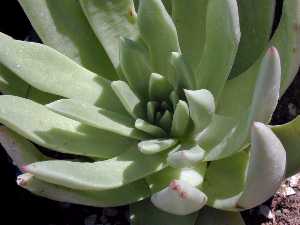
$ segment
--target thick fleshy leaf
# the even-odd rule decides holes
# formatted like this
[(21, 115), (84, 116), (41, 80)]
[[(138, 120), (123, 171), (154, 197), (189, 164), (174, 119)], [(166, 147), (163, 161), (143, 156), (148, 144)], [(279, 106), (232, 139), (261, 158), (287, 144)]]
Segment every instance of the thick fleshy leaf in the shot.
[(245, 225), (245, 223), (240, 213), (230, 212), (219, 210), (214, 209), (212, 208), (206, 207), (199, 211), (197, 222), (196, 221), (195, 225), (228, 225)]
[(150, 136), (134, 128), (134, 120), (130, 117), (110, 111), (91, 105), (70, 99), (63, 99), (51, 103), (46, 106), (55, 112), (93, 127), (98, 128), (104, 131), (108, 131), (117, 134), (127, 137), (140, 140), (149, 138)]
[[(278, 28), (274, 36), (271, 41), (271, 45), (276, 47), (279, 53), (281, 59), (282, 69), (280, 93), (282, 95), (285, 91), (292, 81), (299, 67), (300, 57), (300, 28), (298, 30), (300, 18), (300, 0), (285, 0), (284, 3), (283, 14)], [(256, 63), (251, 66), (248, 70), (241, 75), (227, 82), (219, 102), (217, 112), (224, 115), (238, 118), (251, 103), (256, 80), (259, 74), (259, 69), (265, 52)]]
[(143, 108), (141, 100), (136, 95), (130, 88), (126, 82), (122, 81), (114, 81), (110, 84), (113, 90), (118, 97), (120, 101), (129, 114), (134, 118), (145, 118), (145, 112)]
[(90, 24), (99, 40), (106, 51), (116, 70), (119, 66), (119, 52), (120, 44), (119, 46), (120, 37), (125, 37), (133, 40), (138, 36), (137, 28), (134, 21), (136, 20), (136, 14), (133, 1), (131, 0), (116, 0), (112, 1), (86, 0), (80, 0), (81, 6)]
[(271, 127), (273, 131), (280, 140), (284, 147), (286, 151), (287, 162), (286, 165), (286, 174), (288, 177), (293, 175), (299, 172), (300, 170), (300, 148), (299, 150), (300, 142), (300, 117), (297, 117), (296, 119), (286, 124)]
[(189, 109), (187, 104), (185, 101), (179, 100), (176, 106), (175, 111), (173, 117), (171, 129), (171, 136), (177, 137), (181, 137), (187, 134), (187, 130), (190, 123), (190, 118)]
[(160, 191), (166, 187), (174, 180), (181, 180), (186, 182), (195, 187), (201, 187), (201, 186), (203, 182), (206, 170), (206, 163), (199, 163), (192, 168), (176, 168), (168, 167), (156, 173), (146, 177), (146, 180), (152, 193), (155, 193)]
[(168, 0), (172, 2), (172, 16), (177, 29), (180, 46), (183, 54), (187, 61), (195, 72), (198, 65), (199, 65), (204, 46), (205, 40), (206, 13), (208, 0), (191, 0), (187, 1), (177, 0)]
[(279, 97), (280, 82), (281, 74), (280, 59), (276, 48), (270, 48), (267, 53), (263, 60), (259, 71), (259, 75), (257, 79), (254, 91), (250, 108), (239, 118), (239, 122), (236, 127), (231, 130), (220, 143), (211, 149), (209, 151), (206, 156), (206, 160), (214, 160), (226, 157), (239, 151), (246, 145), (250, 135), (250, 129), (253, 122), (256, 121), (268, 123), (276, 107)]
[(203, 89), (202, 90), (198, 90), (194, 91), (190, 90), (185, 90), (185, 94), (189, 105), (190, 115), (190, 116), (194, 123), (196, 132), (200, 132), (201, 131), (210, 123), (215, 110), (215, 105), (214, 98), (211, 92), (207, 90)]
[(162, 211), (158, 209), (148, 200), (146, 200), (130, 205), (130, 213), (131, 225), (185, 225), (195, 225), (195, 222), (197, 218), (197, 213), (195, 213), (185, 216), (178, 216), (167, 213)]
[(168, 99), (168, 97), (170, 94), (172, 90), (172, 87), (168, 81), (165, 77), (161, 75), (156, 73), (152, 73), (150, 77), (149, 84), (149, 95), (150, 99), (155, 101), (156, 100), (162, 101)]
[(151, 68), (150, 64), (149, 53), (146, 47), (139, 43), (138, 42), (129, 40), (130, 39), (121, 38), (120, 49), (120, 64), (125, 77), (128, 82), (130, 87), (143, 99), (148, 99), (149, 78), (151, 73)]
[(156, 108), (158, 107), (159, 103), (155, 101), (148, 101), (147, 104), (147, 119), (150, 123), (154, 123)]
[(164, 130), (159, 127), (149, 123), (148, 122), (141, 119), (137, 119), (135, 122), (135, 127), (138, 129), (151, 135), (154, 137), (160, 138), (168, 136), (167, 135), (167, 134)]
[(100, 43), (99, 43), (82, 11), (79, 2), (76, 0), (61, 0), (57, 2), (49, 0), (41, 0), (37, 1), (33, 0), (19, 0), (19, 2), (23, 8), (39, 36), (42, 39), (43, 43), (54, 48), (83, 66), (88, 69), (109, 79), (116, 79), (117, 77), (116, 73), (109, 59)]
[(207, 196), (202, 192), (187, 182), (180, 180), (175, 180), (170, 183), (168, 187), (159, 192), (155, 193), (151, 198), (151, 202), (158, 208), (168, 213), (184, 216), (195, 212), (202, 208), (206, 204), (207, 200)]
[(106, 131), (102, 131), (98, 129), (88, 126), (55, 113), (51, 111), (44, 106), (36, 103), (30, 100), (14, 96), (1, 95), (0, 98), (0, 122), (14, 131), (41, 146), (57, 151), (65, 153), (103, 158), (109, 158), (117, 155), (128, 149), (131, 145), (137, 143), (132, 139), (126, 138)]
[(223, 159), (211, 162), (208, 167), (207, 170), (202, 188), (203, 192), (207, 195), (208, 199), (208, 205), (218, 209), (233, 210), (237, 210), (236, 207), (237, 202), (244, 188), (245, 183), (246, 179), (246, 172), (248, 164), (249, 158), (249, 154), (245, 150), (230, 157)]
[(241, 34), (240, 32), (239, 21), (238, 8), (236, 0), (209, 0), (207, 8), (206, 31), (206, 40), (200, 64), (196, 76), (198, 89), (207, 89), (211, 91), (216, 100), (218, 99), (228, 77), (234, 62), (235, 57), (236, 55)]
[(235, 63), (231, 72), (231, 77), (237, 76), (248, 69), (260, 56), (263, 52), (268, 44), (272, 29), (276, 0), (257, 0), (251, 1), (237, 0), (239, 10), (239, 14), (241, 30), (242, 35), (238, 51), (236, 58)]
[(42, 161), (47, 159), (34, 145), (21, 136), (15, 133), (7, 128), (1, 125), (0, 130), (0, 142), (3, 147), (12, 160), (13, 160), (14, 164), (20, 168), (24, 165), (32, 163), (38, 161)]
[(152, 140), (142, 141), (138, 143), (138, 148), (141, 153), (148, 155), (155, 154), (166, 150), (172, 147), (178, 143), (178, 141), (174, 139), (154, 139)]
[(173, 85), (176, 89), (181, 88), (194, 90), (196, 86), (196, 82), (195, 75), (193, 71), (190, 67), (188, 63), (186, 63), (184, 58), (181, 54), (176, 52), (172, 52), (171, 57), (171, 63), (174, 68), (175, 72), (175, 81), (173, 81)]
[(202, 148), (197, 145), (195, 146), (193, 146), (188, 149), (183, 149), (179, 151), (173, 152), (171, 152), (168, 156), (167, 161), (169, 165), (175, 168), (180, 168), (193, 167), (196, 165), (204, 158), (205, 152)]
[(276, 191), (280, 186), (284, 178), (285, 173), (286, 161), (286, 155), (285, 150), (283, 146), (279, 140), (270, 128), (261, 123), (255, 122), (252, 128), (251, 137), (251, 146), (250, 155), (249, 166), (247, 170), (247, 176), (245, 188), (242, 195), (238, 202), (237, 208), (247, 209), (252, 208), (264, 202), (270, 198)]
[(150, 50), (151, 61), (152, 61), (154, 72), (161, 74), (167, 77), (170, 69), (169, 57), (171, 52), (180, 52), (176, 28), (170, 16), (164, 6), (161, 0), (140, 0), (138, 14), (138, 25), (142, 38), (146, 43)]
[(109, 81), (102, 78), (80, 66), (55, 50), (40, 44), (13, 40), (5, 35), (0, 34), (0, 62), (13, 72), (32, 86), (42, 91), (69, 98), (73, 98), (100, 106), (113, 111), (124, 112), (124, 110), (114, 93), (111, 89)]
[(37, 195), (53, 200), (57, 201), (90, 206), (97, 207), (110, 207), (124, 205), (139, 201), (149, 196), (150, 194), (148, 190), (147, 186), (144, 180), (141, 180), (119, 188), (111, 190), (99, 191), (91, 191), (77, 190), (71, 189), (46, 182), (38, 179), (34, 175), (28, 174), (23, 174), (18, 177), (17, 182), (21, 187)]
[(29, 165), (24, 168), (25, 171), (34, 174), (39, 179), (52, 183), (75, 189), (86, 190), (104, 190), (117, 188), (127, 184), (141, 179), (166, 167), (165, 159), (167, 153), (150, 155), (146, 155), (138, 151), (137, 146), (135, 145), (117, 157), (103, 161), (91, 163), (74, 162), (61, 160), (55, 160), (35, 163)]
[(171, 113), (169, 112), (171, 111), (166, 110), (160, 119), (158, 123), (158, 124), (164, 131), (169, 132), (171, 127), (172, 121), (172, 117), (173, 117)]

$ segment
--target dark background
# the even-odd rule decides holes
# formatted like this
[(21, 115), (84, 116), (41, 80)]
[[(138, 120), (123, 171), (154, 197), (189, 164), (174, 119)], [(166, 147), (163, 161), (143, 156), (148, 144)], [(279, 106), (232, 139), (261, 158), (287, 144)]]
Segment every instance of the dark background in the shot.
[[(97, 214), (102, 213), (100, 209), (89, 207), (84, 207), (73, 205), (59, 203), (42, 198), (37, 197), (18, 187), (15, 182), (17, 171), (0, 145), (0, 163), (1, 195), (0, 200), (2, 207), (0, 214), (1, 221), (7, 221), (6, 224), (51, 225), (83, 225), (84, 218), (89, 215), (94, 213)], [(9, 35), (17, 39), (24, 40), (32, 30), (30, 23), (16, 0), (7, 0), (2, 2), (0, 12), (0, 31)], [(282, 99), (273, 118), (273, 123), (277, 124), (285, 122), (291, 119), (288, 112), (288, 104), (292, 103), (299, 108), (300, 104), (296, 98), (300, 96), (299, 90), (300, 82), (298, 78), (294, 83), (287, 93)], [(277, 21), (274, 25), (274, 29), (277, 26), (281, 11), (282, 4), (282, 0), (278, 0), (276, 12), (277, 16)], [(125, 222), (119, 225), (129, 224)]]

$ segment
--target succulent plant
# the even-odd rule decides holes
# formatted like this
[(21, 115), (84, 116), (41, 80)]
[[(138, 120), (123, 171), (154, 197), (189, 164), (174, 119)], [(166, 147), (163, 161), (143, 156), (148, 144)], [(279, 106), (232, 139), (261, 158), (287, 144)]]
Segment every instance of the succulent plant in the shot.
[[(59, 0), (20, 0), (21, 5), (44, 44), (18, 41), (4, 34), (0, 34), (0, 88), (4, 95), (0, 96), (0, 121), (3, 125), (0, 130), (0, 142), (23, 173), (16, 180), (20, 186), (36, 194), (53, 200), (100, 207), (115, 206), (130, 204), (132, 225), (145, 225), (244, 224), (239, 212), (259, 205), (273, 195), (284, 178), (298, 171), (300, 166), (299, 141), (300, 119), (296, 119), (288, 124), (276, 126), (268, 126), (278, 101), (292, 81), (298, 69), (300, 60), (300, 0), (284, 0), (281, 20), (274, 35), (270, 38), (274, 18), (275, 0), (163, 0)], [(48, 154), (53, 151), (58, 154)]]

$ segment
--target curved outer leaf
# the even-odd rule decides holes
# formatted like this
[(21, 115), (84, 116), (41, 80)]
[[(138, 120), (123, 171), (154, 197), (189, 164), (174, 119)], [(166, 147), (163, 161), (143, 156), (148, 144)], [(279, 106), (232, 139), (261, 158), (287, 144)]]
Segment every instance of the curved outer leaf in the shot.
[(136, 146), (114, 158), (108, 160), (91, 163), (72, 162), (61, 160), (55, 160), (43, 162), (39, 162), (26, 166), (25, 171), (34, 174), (39, 179), (52, 183), (75, 189), (86, 190), (104, 190), (117, 188), (145, 177), (166, 167), (165, 159), (167, 153), (151, 155), (146, 155), (139, 152)]
[(131, 225), (185, 225), (195, 225), (195, 224), (197, 217), (197, 213), (195, 213), (185, 216), (178, 216), (167, 213), (160, 210), (153, 206), (151, 202), (149, 200), (145, 200), (140, 202), (130, 205), (131, 221)]
[(172, 2), (172, 16), (177, 29), (178, 36), (181, 49), (184, 56), (189, 64), (192, 68), (195, 73), (196, 69), (200, 62), (201, 56), (203, 51), (205, 40), (206, 13), (208, 0), (191, 0), (187, 1), (177, 0), (168, 0)]
[(143, 154), (150, 155), (159, 153), (168, 149), (175, 146), (178, 142), (178, 140), (174, 139), (152, 139), (154, 140), (150, 140), (142, 141), (138, 143), (138, 147), (139, 151), (143, 153)]
[(0, 34), (0, 62), (21, 78), (37, 89), (54, 94), (69, 98), (73, 98), (84, 101), (88, 103), (96, 104), (104, 108), (114, 111), (121, 112), (125, 112), (125, 109), (121, 105), (110, 86), (110, 82), (85, 69), (66, 57), (55, 50), (41, 44), (18, 41), (13, 40), (5, 35)]
[(245, 225), (245, 224), (240, 213), (230, 212), (223, 211), (219, 210), (216, 210), (212, 208), (206, 207), (199, 211), (197, 222), (196, 221), (195, 225), (239, 225)]
[(215, 208), (224, 210), (236, 210), (236, 204), (244, 188), (245, 183), (246, 179), (246, 172), (248, 164), (249, 159), (249, 155), (247, 151), (242, 151), (230, 157), (223, 159), (211, 162), (208, 167), (207, 170), (202, 188), (203, 192), (207, 195), (208, 199), (208, 205)]
[(0, 122), (17, 133), (42, 146), (59, 152), (103, 158), (109, 158), (117, 155), (121, 153), (132, 145), (137, 143), (132, 139), (126, 138), (106, 131), (102, 131), (88, 126), (55, 113), (51, 111), (44, 106), (36, 103), (30, 100), (14, 96), (8, 96), (2, 95), (0, 98)]
[(230, 77), (236, 76), (247, 70), (259, 57), (263, 52), (268, 44), (272, 29), (276, 0), (253, 0), (249, 1), (241, 0), (237, 0), (239, 10), (239, 14), (241, 30), (242, 35), (238, 51), (234, 65), (231, 72)]
[(180, 49), (177, 34), (176, 28), (170, 16), (166, 10), (161, 0), (141, 0), (139, 5), (138, 16), (138, 25), (142, 38), (146, 43), (150, 50), (150, 54), (153, 66), (154, 72), (158, 73), (164, 76), (168, 76), (170, 69), (170, 65), (169, 60), (171, 52), (180, 52)]
[(280, 140), (284, 147), (286, 151), (287, 158), (286, 171), (286, 176), (288, 177), (293, 175), (299, 172), (300, 170), (300, 137), (300, 117), (297, 117), (296, 119), (286, 124), (271, 127), (273, 131)]
[(237, 51), (241, 35), (240, 31), (238, 9), (236, 0), (210, 0), (208, 3), (206, 25), (206, 40), (202, 56), (196, 76), (198, 89), (206, 89), (210, 90), (217, 101), (232, 68)]
[(252, 208), (264, 202), (270, 198), (276, 191), (280, 186), (284, 178), (285, 173), (286, 161), (286, 154), (283, 146), (279, 140), (270, 128), (261, 123), (255, 122), (252, 128), (251, 137), (251, 146), (250, 155), (249, 166), (247, 170), (247, 176), (245, 188), (242, 195), (237, 204), (237, 208), (247, 209)]
[(207, 196), (201, 191), (192, 185), (188, 182), (180, 180), (173, 180), (168, 186), (159, 192), (156, 193), (151, 196), (151, 202), (158, 208), (166, 212), (171, 214), (185, 216), (194, 213), (200, 209), (206, 204), (207, 200)]
[(81, 9), (80, 5), (77, 0), (62, 0), (58, 1), (46, 0), (19, 0), (20, 3), (38, 34), (44, 43), (56, 49), (85, 67), (86, 68), (109, 79), (116, 79), (117, 76), (111, 63), (103, 48), (95, 36)]
[(15, 165), (19, 168), (27, 164), (33, 163), (37, 161), (42, 161), (47, 159), (34, 145), (21, 136), (15, 133), (7, 128), (1, 125), (0, 130), (0, 142), (3, 147), (6, 151), (7, 153), (13, 161)]
[(261, 67), (259, 71), (259, 76), (257, 79), (250, 107), (244, 114), (240, 119), (240, 120), (236, 127), (231, 130), (219, 144), (210, 149), (206, 156), (206, 160), (213, 160), (220, 159), (235, 153), (240, 150), (247, 144), (248, 138), (250, 134), (250, 130), (251, 126), (254, 121), (260, 121), (258, 122), (268, 123), (276, 107), (279, 97), (280, 82), (281, 74), (280, 59), (277, 51), (274, 47), (269, 49), (267, 53), (262, 62)]
[(149, 138), (150, 136), (134, 128), (134, 121), (132, 118), (110, 111), (87, 104), (72, 100), (73, 99), (63, 99), (51, 103), (46, 106), (55, 112), (56, 112), (72, 119), (79, 121), (84, 124), (106, 131), (121, 135), (126, 137), (140, 140)]
[(49, 199), (58, 201), (91, 206), (98, 207), (110, 207), (124, 205), (139, 201), (149, 196), (150, 194), (147, 186), (144, 180), (141, 180), (119, 188), (111, 190), (101, 191), (89, 191), (75, 190), (52, 184), (46, 182), (38, 179), (32, 175), (27, 173), (19, 176), (17, 182), (22, 188), (26, 189), (35, 194)]
[(138, 33), (137, 28), (134, 21), (136, 16), (133, 0), (114, 0), (110, 1), (88, 0), (80, 0), (81, 6), (90, 24), (99, 40), (106, 51), (115, 68), (118, 69), (119, 65), (119, 43), (120, 37), (125, 37), (133, 40), (137, 38)]
[[(300, 60), (300, 21), (300, 0), (285, 0), (284, 4), (283, 13), (279, 26), (274, 36), (271, 41), (271, 45), (276, 47), (280, 55), (282, 67), (281, 86), (280, 94), (282, 95), (290, 84), (297, 72)], [(260, 67), (263, 56), (261, 56), (248, 70), (241, 75), (227, 82), (221, 96), (217, 110), (218, 113), (223, 115), (230, 116), (237, 118), (248, 108), (251, 103), (253, 91), (255, 87), (255, 82), (258, 76), (259, 67)]]

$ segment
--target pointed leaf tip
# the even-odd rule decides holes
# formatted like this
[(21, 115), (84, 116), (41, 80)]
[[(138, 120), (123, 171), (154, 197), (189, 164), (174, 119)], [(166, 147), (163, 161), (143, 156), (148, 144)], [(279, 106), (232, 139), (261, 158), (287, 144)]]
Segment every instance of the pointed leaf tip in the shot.
[(166, 212), (177, 215), (187, 215), (197, 211), (205, 205), (207, 201), (207, 196), (202, 192), (188, 183), (184, 181), (180, 180), (173, 180), (166, 188), (159, 192), (154, 194), (151, 198), (152, 203), (158, 208)]
[(262, 203), (272, 196), (276, 191), (279, 187), (283, 179), (285, 174), (286, 160), (286, 153), (284, 147), (276, 136), (271, 129), (262, 123), (256, 122), (252, 125), (251, 138), (251, 149), (249, 165), (247, 173), (246, 183), (245, 188), (238, 203), (238, 207), (246, 209), (254, 207)]

